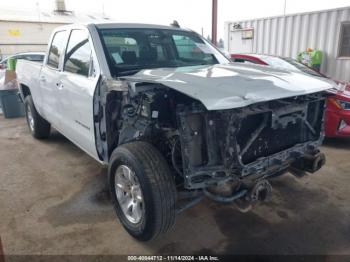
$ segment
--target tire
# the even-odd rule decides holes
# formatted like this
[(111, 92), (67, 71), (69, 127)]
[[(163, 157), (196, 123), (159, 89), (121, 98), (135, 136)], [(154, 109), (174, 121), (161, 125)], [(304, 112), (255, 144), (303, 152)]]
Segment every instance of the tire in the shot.
[[(166, 161), (157, 149), (149, 143), (139, 141), (133, 142), (120, 146), (114, 150), (111, 156), (108, 171), (108, 178), (112, 201), (117, 215), (120, 221), (128, 233), (140, 241), (147, 241), (156, 238), (159, 234), (167, 232), (175, 222), (176, 190), (174, 179)], [(135, 206), (125, 212), (125, 201), (124, 197), (129, 198), (128, 194), (124, 192), (123, 186), (119, 184), (119, 177), (125, 176), (120, 174), (126, 171), (125, 166), (134, 174), (130, 177), (136, 176), (136, 188), (138, 182), (142, 192), (134, 195)], [(141, 219), (132, 221), (128, 215), (132, 216), (135, 213), (141, 214)], [(141, 200), (135, 200), (135, 199), (141, 196), (142, 202), (138, 204)], [(133, 191), (133, 184), (130, 191)], [(130, 180), (135, 182), (135, 178)], [(124, 182), (123, 178), (120, 180)]]
[(32, 136), (38, 139), (42, 139), (47, 138), (50, 134), (50, 123), (40, 116), (35, 107), (32, 99), (31, 95), (27, 95), (24, 101), (24, 102), (26, 117), (27, 122), (29, 129), (31, 132)]

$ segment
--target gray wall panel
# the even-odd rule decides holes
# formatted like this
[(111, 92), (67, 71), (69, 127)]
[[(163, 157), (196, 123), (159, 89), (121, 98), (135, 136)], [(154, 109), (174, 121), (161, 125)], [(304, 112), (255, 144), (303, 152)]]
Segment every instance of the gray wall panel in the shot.
[[(241, 24), (242, 28), (254, 28), (253, 49), (253, 53), (286, 56), (296, 58), (298, 52), (305, 50), (309, 47), (322, 50), (324, 54), (323, 62), (320, 71), (333, 78), (346, 81), (350, 81), (350, 58), (338, 58), (338, 51), (340, 28), (341, 22), (350, 21), (350, 7), (297, 14), (293, 14), (284, 16), (256, 19), (243, 21), (225, 22), (225, 34), (230, 35), (233, 23), (237, 23)], [(234, 50), (226, 50), (231, 53), (234, 53)], [(230, 36), (227, 40), (230, 41)]]

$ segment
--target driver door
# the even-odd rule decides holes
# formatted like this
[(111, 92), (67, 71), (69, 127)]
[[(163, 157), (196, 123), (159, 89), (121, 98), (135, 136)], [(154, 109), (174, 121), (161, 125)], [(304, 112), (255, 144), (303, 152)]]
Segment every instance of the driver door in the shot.
[(99, 69), (96, 57), (93, 51), (93, 46), (87, 30), (84, 28), (80, 29), (75, 29), (71, 30), (64, 58), (62, 71), (60, 74), (60, 78), (58, 92), (58, 98), (60, 102), (62, 113), (61, 123), (66, 136), (91, 155), (98, 158), (96, 150), (93, 115), (93, 100), (95, 89), (98, 83), (99, 75)]

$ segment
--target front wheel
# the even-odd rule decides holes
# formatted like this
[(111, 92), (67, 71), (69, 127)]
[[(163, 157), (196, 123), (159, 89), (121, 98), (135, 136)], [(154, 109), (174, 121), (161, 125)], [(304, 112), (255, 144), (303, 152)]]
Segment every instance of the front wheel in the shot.
[(129, 234), (141, 241), (147, 241), (158, 236), (160, 233), (164, 233), (169, 230), (174, 223), (175, 219), (176, 191), (174, 179), (166, 161), (157, 149), (150, 144), (145, 142), (133, 142), (121, 146), (115, 149), (111, 156), (108, 173), (109, 183), (113, 204), (120, 221)]

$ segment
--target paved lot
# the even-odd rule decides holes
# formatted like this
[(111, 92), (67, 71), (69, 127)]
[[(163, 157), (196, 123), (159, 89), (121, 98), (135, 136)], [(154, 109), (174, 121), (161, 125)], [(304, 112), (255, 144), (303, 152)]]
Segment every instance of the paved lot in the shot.
[(109, 200), (106, 187), (106, 170), (74, 145), (56, 132), (47, 141), (37, 141), (30, 136), (24, 119), (6, 120), (0, 115), (0, 233), (5, 254), (173, 254), (189, 254), (213, 253), (222, 254), (350, 254), (350, 140), (328, 140), (323, 148), (327, 156), (327, 164), (319, 173), (300, 179), (287, 175), (273, 180), (273, 198), (268, 202), (245, 214), (236, 211), (233, 206), (216, 204), (207, 200), (178, 216), (176, 225), (170, 233), (150, 243), (140, 243), (129, 237), (117, 220)]

